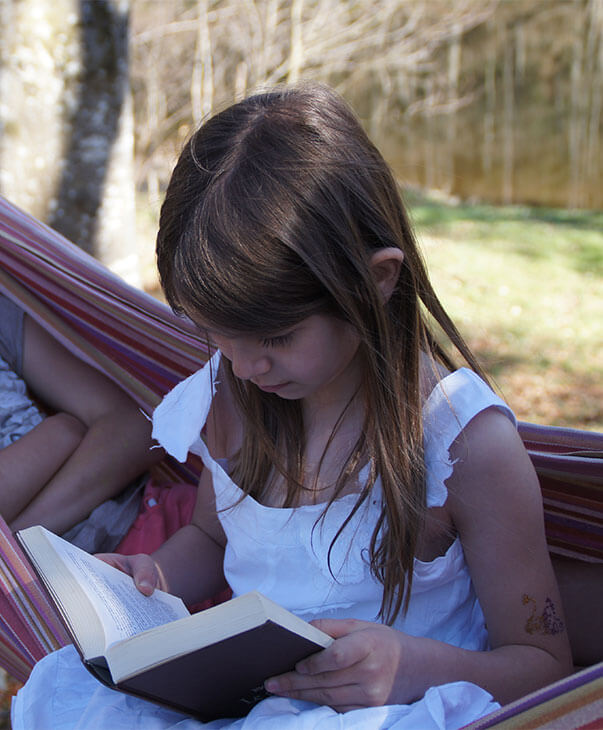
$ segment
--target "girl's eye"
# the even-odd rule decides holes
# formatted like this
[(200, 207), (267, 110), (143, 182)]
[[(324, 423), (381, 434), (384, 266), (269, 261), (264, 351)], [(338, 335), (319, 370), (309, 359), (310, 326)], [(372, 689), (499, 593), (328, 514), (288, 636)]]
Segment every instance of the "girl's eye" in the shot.
[(289, 344), (293, 336), (293, 331), (285, 334), (264, 338), (261, 340), (261, 344), (265, 347), (273, 347), (284, 346)]

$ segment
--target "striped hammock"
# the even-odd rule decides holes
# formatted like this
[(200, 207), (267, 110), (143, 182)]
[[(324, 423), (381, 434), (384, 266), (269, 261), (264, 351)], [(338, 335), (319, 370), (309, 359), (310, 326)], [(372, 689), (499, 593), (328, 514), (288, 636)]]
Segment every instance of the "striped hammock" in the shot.
[[(206, 361), (208, 352), (191, 323), (173, 314), (163, 303), (123, 282), (86, 253), (0, 197), (0, 289), (72, 352), (119, 384), (149, 415), (166, 392)], [(522, 423), (519, 430), (540, 478), (545, 508), (547, 538), (551, 552), (591, 562), (603, 562), (603, 434)], [(472, 726), (476, 728), (505, 727), (603, 727), (603, 663), (575, 675), (506, 708)], [(200, 461), (192, 459), (183, 466), (167, 457), (161, 466), (167, 479), (196, 483), (201, 469)], [(24, 653), (13, 674), (24, 679), (36, 657)], [(6, 596), (12, 585), (0, 570), (0, 583)], [(578, 713), (586, 708), (587, 723), (573, 724)], [(0, 635), (0, 661), (6, 652), (2, 650), (8, 640)], [(48, 650), (43, 640), (37, 654)], [(8, 555), (6, 543), (0, 555)], [(561, 718), (569, 719), (570, 724), (561, 724)], [(56, 632), (57, 642), (65, 640)], [(546, 724), (553, 718), (558, 724)]]
[[(207, 359), (206, 347), (189, 320), (178, 317), (163, 303), (124, 282), (97, 261), (54, 231), (21, 211), (0, 196), (0, 291), (10, 298), (74, 354), (102, 372), (119, 385), (137, 402), (145, 413), (150, 414), (164, 395), (182, 379), (198, 369)], [(166, 478), (197, 483), (201, 467), (199, 460), (182, 465), (168, 457), (161, 467)]]

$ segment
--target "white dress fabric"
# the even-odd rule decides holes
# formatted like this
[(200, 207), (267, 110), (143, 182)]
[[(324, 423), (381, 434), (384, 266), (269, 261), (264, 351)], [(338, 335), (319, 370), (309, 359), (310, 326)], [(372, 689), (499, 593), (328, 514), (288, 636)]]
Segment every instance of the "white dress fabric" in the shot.
[[(383, 587), (371, 576), (367, 558), (369, 540), (381, 507), (380, 481), (376, 483), (370, 498), (361, 506), (332, 547), (330, 563), (327, 557), (332, 540), (356, 501), (353, 494), (336, 501), (323, 515), (325, 505), (309, 505), (293, 509), (265, 507), (241, 492), (218, 460), (213, 459), (200, 435), (211, 405), (220, 355), (219, 351), (204, 368), (177, 385), (156, 409), (153, 420), (153, 436), (171, 454), (183, 462), (190, 451), (200, 455), (213, 477), (220, 520), (228, 540), (224, 563), (225, 574), (235, 596), (255, 589), (307, 620), (320, 617), (377, 620)], [(340, 714), (327, 707), (272, 696), (259, 704), (244, 718), (201, 722), (104, 687), (88, 674), (73, 647), (68, 647), (41, 660), (12, 704), (13, 730), (37, 727), (59, 730), (86, 728), (162, 728), (224, 728), (296, 730), (317, 729), (457, 729), (499, 707), (487, 692), (469, 682), (458, 682), (431, 688), (418, 702), (355, 711)], [(438, 639), (469, 650), (487, 650), (488, 641), (483, 614), (472, 584), (458, 537), (445, 554), (430, 562), (415, 560), (411, 600), (408, 611), (393, 626), (410, 634)], [(448, 448), (471, 419), (486, 408), (498, 408), (514, 421), (512, 412), (475, 373), (463, 368), (442, 379), (424, 405), (425, 450), (428, 507), (442, 506), (448, 497), (445, 481), (453, 471)]]

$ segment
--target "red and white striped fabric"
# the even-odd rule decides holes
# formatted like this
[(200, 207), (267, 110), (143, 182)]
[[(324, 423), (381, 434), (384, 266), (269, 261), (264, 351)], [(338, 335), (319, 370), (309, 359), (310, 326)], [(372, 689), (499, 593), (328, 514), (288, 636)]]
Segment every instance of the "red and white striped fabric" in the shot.
[[(0, 196), (0, 291), (14, 301), (73, 353), (117, 382), (149, 414), (167, 391), (182, 379), (199, 368), (207, 360), (207, 349), (191, 322), (177, 316), (163, 303), (124, 282), (89, 255), (48, 227), (24, 213)], [(171, 460), (165, 460), (163, 475), (196, 484), (201, 467), (197, 460), (184, 467)]]

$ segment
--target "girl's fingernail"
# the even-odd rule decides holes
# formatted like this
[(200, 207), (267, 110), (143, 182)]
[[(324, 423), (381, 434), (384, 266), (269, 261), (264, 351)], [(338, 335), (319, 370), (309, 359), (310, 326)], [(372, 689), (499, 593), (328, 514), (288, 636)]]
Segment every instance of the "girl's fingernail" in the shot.
[(264, 686), (267, 692), (274, 693), (278, 691), (278, 682), (273, 679), (269, 679), (265, 681)]

